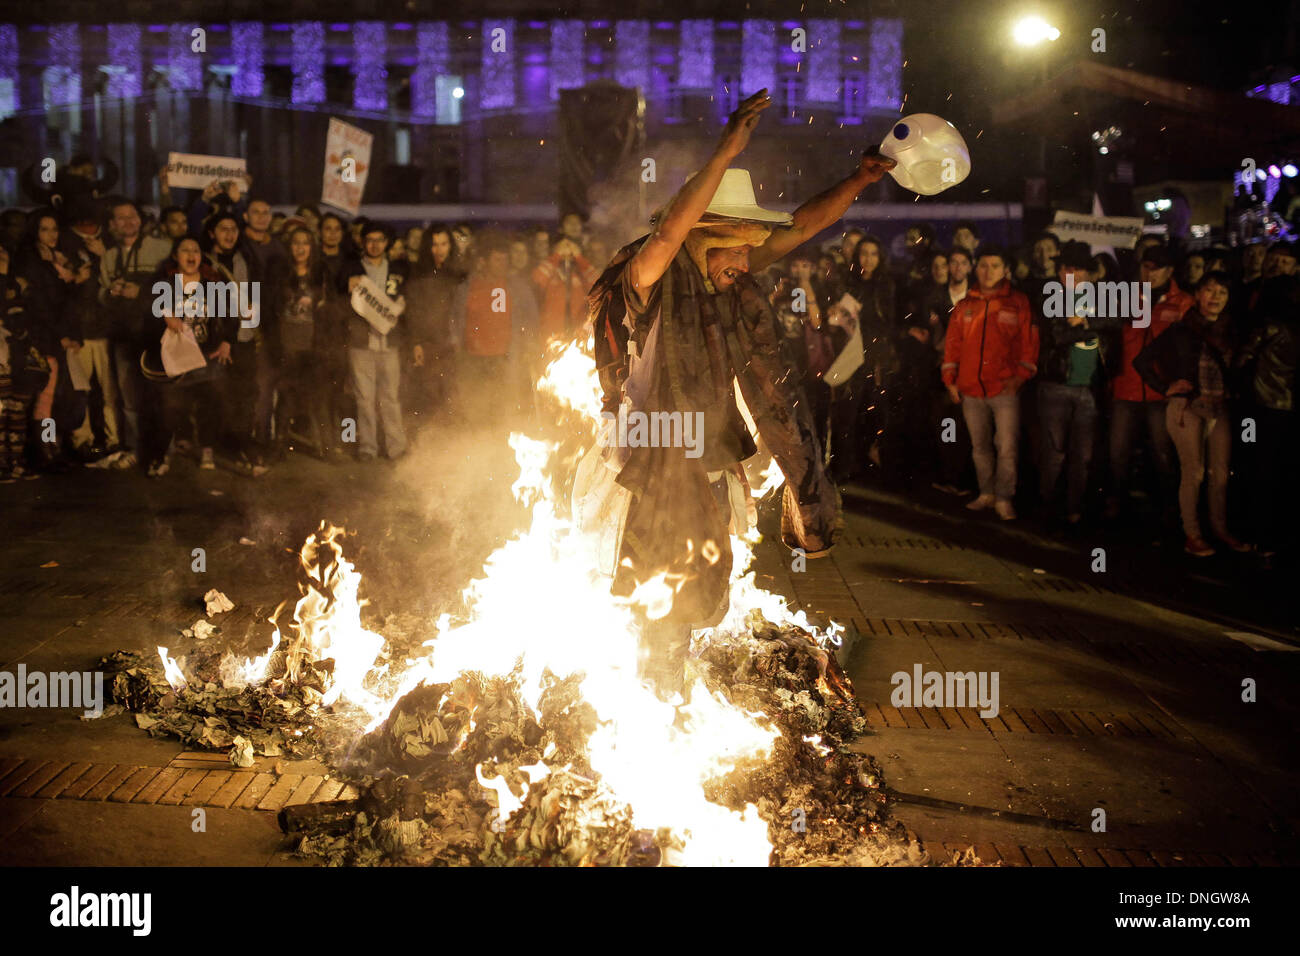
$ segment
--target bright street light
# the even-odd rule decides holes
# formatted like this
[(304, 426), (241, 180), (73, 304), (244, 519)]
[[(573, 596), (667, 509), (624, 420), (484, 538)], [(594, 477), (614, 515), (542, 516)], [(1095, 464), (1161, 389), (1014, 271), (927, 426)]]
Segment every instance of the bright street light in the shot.
[(1020, 19), (1013, 27), (1013, 38), (1017, 44), (1024, 46), (1033, 46), (1045, 41), (1056, 41), (1060, 35), (1060, 30), (1046, 23), (1041, 17), (1031, 16)]

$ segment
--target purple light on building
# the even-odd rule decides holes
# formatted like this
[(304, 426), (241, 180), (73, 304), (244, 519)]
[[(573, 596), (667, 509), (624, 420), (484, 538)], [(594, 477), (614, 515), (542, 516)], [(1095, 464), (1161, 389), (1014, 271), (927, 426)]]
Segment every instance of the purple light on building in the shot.
[(713, 88), (714, 60), (714, 22), (706, 18), (681, 21), (679, 40), (678, 88), (709, 90)]
[(900, 109), (901, 101), (903, 49), (903, 20), (898, 18), (877, 18), (872, 20), (867, 65), (866, 99), (868, 107), (895, 111)]
[(293, 24), (291, 66), (293, 75), (291, 93), (292, 102), (296, 104), (317, 104), (325, 101), (324, 69), (325, 65), (325, 27), (321, 21), (306, 21)]
[(746, 19), (742, 26), (741, 97), (747, 96), (764, 88), (774, 94), (776, 83), (776, 47), (775, 24), (772, 20)]
[(194, 50), (193, 46), (197, 41), (193, 32), (199, 29), (198, 24), (193, 23), (171, 24), (168, 31), (169, 36), (168, 45), (170, 56), (167, 66), (171, 90), (182, 91), (197, 91), (202, 89), (202, 54)]
[(417, 64), (412, 74), (411, 83), (412, 110), (415, 115), (423, 117), (435, 117), (437, 112), (436, 80), (438, 76), (448, 73), (449, 49), (448, 25), (444, 22), (420, 22), (416, 29)]
[(1267, 98), (1274, 103), (1282, 105), (1289, 105), (1291, 98), (1291, 86), (1290, 82), (1285, 81), (1269, 84), (1268, 87)]
[(828, 19), (809, 20), (808, 29), (808, 52), (806, 98), (811, 103), (838, 103), (842, 83), (841, 76), (842, 59), (841, 52), (841, 26), (839, 21)]
[(139, 24), (108, 24), (107, 35), (108, 66), (119, 68), (110, 74), (107, 86), (107, 95), (111, 98), (131, 98), (141, 95), (143, 70), (142, 51), (142, 31)]
[(264, 90), (264, 30), (261, 22), (233, 22), (231, 41), (233, 58), (236, 69), (231, 81), (231, 92), (236, 96), (261, 97)]
[(387, 53), (386, 26), (384, 22), (364, 21), (353, 24), (353, 69), (354, 77), (353, 104), (355, 109), (376, 112), (386, 111), (388, 107), (387, 79), (388, 75), (386, 67)]
[(0, 24), (0, 116), (7, 116), (17, 111), (19, 104), (18, 75), (18, 43), (16, 26), (8, 24)]
[(650, 68), (650, 23), (645, 20), (619, 20), (615, 26), (615, 81), (625, 86), (644, 90), (648, 88)]
[(511, 19), (483, 21), (481, 63), (482, 92), (480, 106), (485, 109), (512, 108), (516, 102), (515, 79), (515, 52), (514, 39), (515, 21)]
[(560, 90), (581, 87), (584, 83), (584, 58), (585, 26), (582, 20), (558, 20), (551, 23), (550, 64), (550, 98), (558, 101)]
[(74, 23), (55, 24), (49, 28), (48, 43), (49, 47), (48, 60), (50, 65), (45, 71), (45, 90), (46, 106), (69, 106), (79, 104), (81, 97), (81, 75), (80, 71), (81, 49), (79, 26)]

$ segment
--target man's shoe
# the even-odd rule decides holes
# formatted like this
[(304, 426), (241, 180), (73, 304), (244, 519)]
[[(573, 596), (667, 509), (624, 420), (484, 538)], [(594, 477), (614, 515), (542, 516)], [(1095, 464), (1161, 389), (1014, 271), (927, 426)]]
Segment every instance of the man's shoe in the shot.
[(998, 499), (995, 503), (995, 511), (1000, 520), (1007, 521), (1015, 520), (1017, 516), (1011, 501), (1006, 499)]
[(123, 451), (115, 460), (112, 467), (116, 470), (128, 470), (138, 466), (138, 460), (135, 454), (129, 451)]
[(996, 500), (994, 495), (981, 495), (966, 504), (966, 509), (973, 511), (982, 511), (994, 506)]
[(1216, 554), (1215, 549), (1208, 544), (1205, 540), (1199, 537), (1187, 537), (1184, 548), (1185, 552), (1191, 555), (1199, 557), (1207, 557)]
[(212, 448), (208, 447), (202, 449), (199, 469), (206, 470), (215, 470), (215, 465), (214, 452)]

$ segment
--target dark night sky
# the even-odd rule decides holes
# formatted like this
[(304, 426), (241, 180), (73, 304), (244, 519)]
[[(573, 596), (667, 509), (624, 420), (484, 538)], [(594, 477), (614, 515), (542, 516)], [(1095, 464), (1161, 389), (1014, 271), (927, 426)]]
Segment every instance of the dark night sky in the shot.
[[(1076, 57), (1095, 57), (1099, 62), (1234, 92), (1262, 82), (1269, 66), (1300, 67), (1297, 45), (1300, 2), (1284, 0), (1226, 3), (1184, 2), (1177, 0), (1087, 0), (1071, 3), (955, 3), (950, 0), (914, 0), (898, 8), (907, 21), (905, 90), (909, 95), (907, 110), (928, 109), (943, 113), (942, 102), (955, 122), (983, 121), (1001, 97), (1026, 90), (1037, 80), (1041, 68), (1036, 54), (1014, 45), (1009, 37), (1011, 25), (1022, 13), (1036, 13), (1063, 31), (1060, 39), (1048, 45), (1049, 69)], [(1105, 28), (1107, 53), (1095, 54), (1090, 50), (1093, 28)]]

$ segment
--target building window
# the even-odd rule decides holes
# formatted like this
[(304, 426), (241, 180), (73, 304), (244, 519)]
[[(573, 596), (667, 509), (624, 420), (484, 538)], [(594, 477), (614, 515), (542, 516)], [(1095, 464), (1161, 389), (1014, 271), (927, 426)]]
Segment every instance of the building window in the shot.
[(803, 121), (799, 106), (802, 100), (803, 82), (799, 74), (792, 73), (779, 77), (778, 82), (778, 99), (776, 105), (780, 112), (780, 119), (782, 123), (799, 123)]
[(861, 73), (852, 73), (845, 76), (843, 82), (842, 113), (841, 121), (852, 123), (861, 123), (866, 107), (866, 82), (865, 75)]
[(457, 75), (437, 76), (435, 81), (436, 99), (436, 123), (440, 125), (457, 125), (461, 123), (461, 105), (464, 94), (462, 77)]
[(664, 119), (669, 122), (680, 122), (683, 118), (684, 99), (682, 90), (678, 82), (678, 77), (674, 75), (667, 77)]
[(393, 150), (394, 162), (398, 165), (409, 165), (411, 161), (411, 130), (406, 127), (399, 127), (395, 129)]
[(719, 110), (722, 117), (726, 118), (739, 107), (741, 95), (741, 78), (734, 74), (720, 76), (718, 102)]

